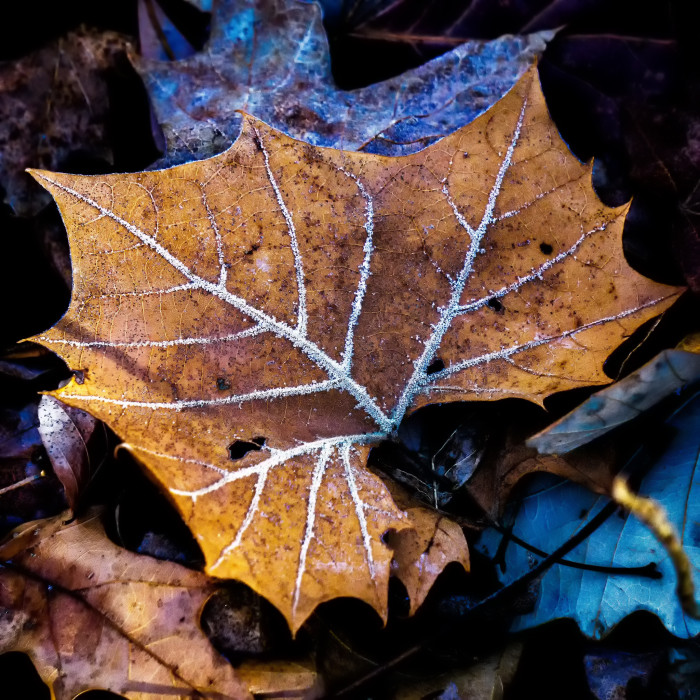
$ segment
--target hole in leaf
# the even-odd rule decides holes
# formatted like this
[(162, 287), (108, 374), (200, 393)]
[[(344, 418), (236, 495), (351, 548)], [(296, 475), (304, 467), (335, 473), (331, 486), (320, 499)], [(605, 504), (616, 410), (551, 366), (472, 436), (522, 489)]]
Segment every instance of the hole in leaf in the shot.
[(427, 368), (426, 373), (429, 375), (442, 371), (445, 367), (444, 362), (440, 358), (436, 358)]
[(504, 312), (504, 306), (500, 300), (494, 298), (487, 302), (487, 306), (497, 312)]
[(262, 437), (253, 437), (250, 441), (238, 440), (232, 443), (229, 447), (230, 458), (233, 460), (237, 460), (243, 458), (248, 453), (252, 451), (259, 451), (266, 441), (266, 438)]
[(552, 254), (553, 250), (553, 246), (547, 243), (541, 243), (539, 247), (540, 247), (541, 252), (546, 255)]
[(224, 378), (220, 377), (216, 380), (217, 389), (221, 391), (223, 391), (227, 390), (231, 388), (231, 384)]

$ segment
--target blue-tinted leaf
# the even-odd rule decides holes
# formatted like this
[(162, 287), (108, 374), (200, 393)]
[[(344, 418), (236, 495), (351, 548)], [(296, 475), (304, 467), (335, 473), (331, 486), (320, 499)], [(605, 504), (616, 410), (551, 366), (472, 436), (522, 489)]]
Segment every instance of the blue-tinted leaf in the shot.
[(506, 36), (494, 41), (471, 41), (401, 76), (354, 91), (342, 91), (334, 85), (327, 40), (319, 6), (293, 0), (222, 0), (214, 5), (211, 38), (203, 51), (181, 62), (139, 61), (137, 66), (150, 92), (157, 117), (164, 131), (169, 148), (160, 166), (208, 157), (226, 149), (238, 136), (241, 109), (296, 138), (318, 145), (392, 155), (413, 153), (466, 124), (502, 97), (538, 56), (553, 33), (549, 31), (525, 36)]
[(643, 412), (686, 384), (700, 380), (700, 354), (673, 349), (663, 351), (651, 361), (621, 380), (597, 392), (582, 404), (559, 420), (527, 441), (528, 446), (536, 448), (542, 454), (564, 454), (599, 437), (613, 429), (637, 417)]
[[(647, 610), (657, 615), (670, 632), (681, 637), (689, 637), (700, 633), (700, 622), (684, 616), (675, 593), (676, 579), (673, 567), (666, 552), (649, 530), (634, 517), (615, 514), (588, 538), (568, 555), (567, 559), (588, 564), (619, 567), (634, 567), (656, 562), (663, 577), (656, 579), (625, 575), (613, 575), (555, 565), (542, 577), (535, 610), (518, 618), (515, 625), (518, 630), (530, 627), (558, 618), (569, 617), (575, 619), (585, 634), (594, 637), (603, 636), (618, 622), (634, 611)], [(674, 431), (671, 441), (642, 481), (640, 493), (651, 496), (661, 503), (681, 535), (684, 547), (695, 567), (700, 566), (700, 484), (696, 473), (699, 461), (700, 441), (700, 394), (669, 419), (668, 424)], [(539, 480), (521, 502), (512, 533), (544, 551), (551, 551), (570, 537), (609, 501), (569, 482), (552, 483), (548, 478), (548, 485)], [(505, 570), (499, 572), (502, 582), (508, 583), (529, 570), (538, 557), (511, 542), (505, 549)], [(492, 556), (497, 552), (503, 536), (490, 529), (482, 537), (478, 548)]]

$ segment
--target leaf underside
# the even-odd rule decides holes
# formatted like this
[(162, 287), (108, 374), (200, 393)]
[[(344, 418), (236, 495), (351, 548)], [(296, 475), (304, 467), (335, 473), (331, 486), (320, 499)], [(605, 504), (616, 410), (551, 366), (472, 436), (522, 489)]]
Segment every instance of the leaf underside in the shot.
[[(33, 176), (54, 195), (69, 232), (74, 269), (73, 297), (67, 314), (53, 329), (33, 339), (57, 351), (85, 379), (55, 392), (57, 397), (106, 421), (169, 493), (202, 547), (210, 574), (242, 580), (274, 603), (296, 630), (319, 603), (340, 595), (364, 599), (385, 616), (391, 551), (381, 541), (385, 531), (410, 526), (381, 481), (364, 467), (369, 448), (392, 433), (406, 414), (427, 403), (519, 397), (539, 402), (552, 392), (607, 380), (601, 368), (609, 352), (638, 325), (667, 308), (680, 291), (640, 277), (624, 261), (620, 239), (627, 207), (608, 208), (597, 199), (590, 183), (591, 169), (571, 155), (550, 121), (534, 67), (499, 103), (468, 126), (417, 154), (396, 158), (319, 148), (295, 141), (247, 115), (237, 143), (217, 157), (160, 171), (125, 175), (77, 176), (35, 171)], [(259, 447), (234, 460), (228, 448), (238, 440)]]

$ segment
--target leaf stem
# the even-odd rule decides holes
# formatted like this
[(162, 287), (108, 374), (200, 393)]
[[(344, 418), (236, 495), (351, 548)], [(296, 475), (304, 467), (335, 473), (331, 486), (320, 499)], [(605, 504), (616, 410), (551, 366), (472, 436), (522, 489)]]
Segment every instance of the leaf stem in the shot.
[(23, 479), (8, 486), (0, 488), (0, 496), (33, 482), (46, 476), (46, 473), (42, 470), (40, 473)]

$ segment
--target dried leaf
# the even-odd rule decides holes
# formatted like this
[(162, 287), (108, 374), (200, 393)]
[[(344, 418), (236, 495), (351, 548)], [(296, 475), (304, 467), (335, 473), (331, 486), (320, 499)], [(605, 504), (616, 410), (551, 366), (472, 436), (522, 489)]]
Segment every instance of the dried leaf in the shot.
[(0, 63), (0, 150), (4, 154), (0, 164), (0, 184), (5, 191), (5, 201), (20, 215), (34, 214), (51, 200), (23, 172), (29, 166), (55, 168), (62, 167), (68, 156), (80, 150), (111, 162), (111, 151), (105, 132), (110, 105), (108, 91), (103, 72), (115, 64), (118, 56), (125, 55), (128, 46), (126, 39), (114, 33), (98, 33), (87, 30), (81, 30), (70, 34), (51, 45), (17, 61)]
[(179, 30), (166, 14), (156, 0), (138, 0), (139, 46), (141, 54), (145, 58), (155, 60), (169, 60), (182, 59), (192, 55), (195, 50), (184, 35)]
[(72, 304), (64, 319), (36, 341), (56, 349), (85, 379), (54, 394), (70, 405), (85, 408), (108, 423), (169, 493), (202, 547), (209, 573), (241, 580), (279, 607), (295, 631), (320, 602), (339, 596), (360, 597), (385, 616), (390, 553), (380, 540), (385, 531), (410, 526), (379, 479), (363, 468), (369, 448), (394, 432), (406, 414), (429, 402), (520, 397), (541, 403), (547, 394), (587, 383), (605, 383), (602, 362), (626, 334), (673, 303), (680, 290), (645, 280), (626, 264), (619, 241), (627, 207), (609, 208), (598, 202), (590, 184), (590, 166), (580, 164), (568, 151), (550, 121), (534, 68), (500, 103), (466, 127), (416, 155), (396, 158), (318, 148), (293, 140), (249, 116), (234, 147), (215, 158), (156, 172), (94, 177), (33, 172), (56, 199), (70, 235), (75, 274)]
[(136, 66), (148, 88), (168, 145), (166, 155), (159, 165), (171, 165), (220, 153), (237, 138), (242, 124), (237, 110), (244, 110), (285, 133), (316, 145), (394, 155), (412, 153), (463, 126), (489, 107), (511, 87), (543, 49), (554, 32), (517, 37), (507, 36), (491, 42), (471, 41), (421, 67), (390, 80), (350, 92), (338, 89), (333, 79), (326, 35), (318, 5), (290, 0), (220, 0), (214, 9), (211, 37), (204, 51), (184, 61), (170, 62), (137, 61)]
[(34, 400), (20, 406), (0, 406), (0, 527), (4, 534), (23, 521), (34, 519), (63, 511), (66, 507), (59, 481), (50, 472), (38, 430), (39, 424), (36, 401)]
[(493, 519), (498, 518), (503, 512), (514, 488), (524, 476), (539, 473), (549, 473), (568, 479), (598, 494), (609, 494), (613, 479), (619, 467), (615, 459), (614, 450), (597, 451), (594, 455), (585, 450), (572, 455), (561, 456), (553, 455), (539, 455), (534, 448), (530, 448), (521, 443), (512, 444), (507, 442), (503, 449), (493, 460), (479, 468), (474, 475), (465, 486), (471, 497), (488, 516)]
[(424, 680), (412, 678), (407, 682), (399, 682), (399, 686), (392, 696), (392, 700), (423, 700), (427, 697), (439, 700), (502, 700), (505, 688), (513, 681), (523, 652), (523, 642), (515, 641), (507, 645), (504, 649), (477, 660), (467, 668), (454, 670), (442, 675)]
[[(672, 559), (650, 530), (634, 516), (628, 514), (622, 517), (612, 515), (592, 534), (568, 555), (567, 559), (588, 566), (615, 567), (618, 571), (605, 572), (556, 565), (542, 576), (534, 609), (516, 619), (514, 629), (524, 629), (563, 617), (574, 618), (584, 634), (598, 638), (605, 635), (626, 616), (638, 610), (646, 610), (655, 614), (673, 635), (691, 638), (700, 632), (700, 622), (684, 613), (676, 593), (676, 574)], [(671, 439), (663, 451), (656, 455), (651, 467), (640, 484), (639, 493), (653, 498), (661, 504), (679, 534), (692, 565), (696, 570), (700, 562), (700, 531), (697, 526), (700, 515), (700, 502), (696, 474), (700, 444), (700, 395), (696, 395), (679, 409), (667, 422)], [(578, 485), (567, 482), (557, 483), (533, 483), (519, 504), (515, 520), (506, 537), (514, 535), (545, 552), (551, 552), (575, 533), (609, 503), (609, 497), (596, 495)], [(499, 552), (500, 565), (497, 570), (504, 585), (531, 569), (534, 555), (504, 538), (502, 534), (489, 529), (476, 546), (489, 555)], [(633, 576), (625, 569), (647, 566), (656, 563), (660, 578), (644, 578), (638, 570)]]
[(637, 417), (663, 399), (684, 386), (700, 379), (700, 354), (670, 349), (663, 351), (651, 361), (618, 382), (596, 393), (571, 412), (528, 440), (527, 444), (544, 454), (564, 454), (593, 440)]
[(92, 474), (90, 455), (88, 449), (88, 444), (97, 424), (96, 419), (84, 411), (67, 405), (50, 396), (46, 395), (41, 398), (38, 408), (39, 431), (43, 443), (56, 474), (64, 488), (67, 501), (71, 509), (75, 510), (77, 502)]
[(386, 537), (387, 543), (395, 550), (391, 568), (393, 573), (405, 586), (410, 600), (410, 614), (414, 614), (426, 598), (434, 582), (447, 565), (454, 562), (461, 564), (469, 572), (469, 551), (463, 531), (458, 524), (430, 509), (414, 506), (406, 511), (413, 528), (390, 534)]
[(131, 700), (154, 700), (162, 698), (190, 698), (195, 694), (203, 698), (234, 699), (250, 697), (228, 663), (215, 651), (197, 624), (201, 607), (216, 588), (206, 576), (170, 562), (162, 562), (119, 548), (108, 539), (95, 511), (64, 526), (61, 517), (30, 523), (19, 528), (0, 549), (0, 558), (10, 561), (0, 571), (0, 651), (24, 651), (31, 656), (42, 679), (51, 686), (56, 700), (69, 700), (82, 691), (98, 687), (122, 694)]
[(263, 697), (267, 700), (283, 699), (300, 700), (312, 700), (324, 696), (321, 680), (311, 664), (292, 661), (268, 661), (248, 660), (240, 665), (237, 669), (237, 674), (247, 686), (250, 692), (257, 697)]
[(665, 660), (659, 651), (643, 653), (629, 653), (612, 649), (597, 649), (587, 653), (583, 661), (591, 697), (597, 700), (613, 700), (626, 698), (628, 694), (628, 688), (635, 688), (635, 692), (655, 694), (651, 687), (652, 679), (658, 676), (660, 668)]

